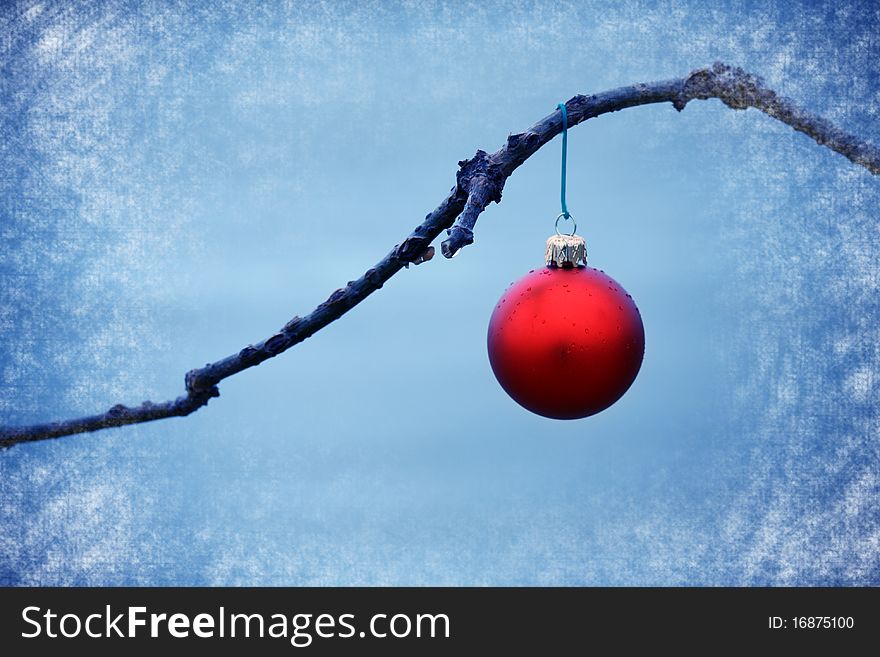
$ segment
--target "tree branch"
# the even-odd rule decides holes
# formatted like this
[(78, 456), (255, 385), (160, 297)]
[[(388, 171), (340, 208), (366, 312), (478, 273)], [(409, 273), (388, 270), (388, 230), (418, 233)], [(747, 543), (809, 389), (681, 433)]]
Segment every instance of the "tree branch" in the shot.
[[(174, 400), (157, 404), (148, 401), (136, 407), (117, 405), (102, 414), (47, 424), (16, 427), (0, 427), (0, 447), (178, 416), (186, 416), (206, 405), (211, 398), (219, 396), (217, 385), (222, 380), (280, 354), (309, 337), (341, 316), (379, 288), (402, 268), (430, 260), (434, 253), (431, 243), (445, 229), (449, 235), (441, 246), (444, 257), (451, 258), (463, 247), (473, 242), (473, 231), (478, 217), (491, 202), (500, 202), (505, 181), (521, 164), (561, 131), (561, 112), (556, 110), (521, 133), (510, 135), (502, 148), (491, 154), (478, 150), (474, 158), (460, 162), (455, 185), (448, 195), (402, 243), (394, 247), (382, 260), (356, 280), (333, 292), (328, 299), (303, 318), (294, 317), (280, 330), (266, 339), (223, 359), (187, 373), (185, 377), (186, 394)], [(639, 105), (669, 102), (680, 112), (691, 100), (717, 98), (733, 109), (755, 108), (785, 123), (876, 174), (880, 174), (880, 149), (848, 133), (767, 88), (759, 77), (721, 63), (715, 63), (711, 68), (699, 69), (684, 78), (628, 86), (589, 96), (578, 95), (566, 102), (569, 127), (600, 115)]]

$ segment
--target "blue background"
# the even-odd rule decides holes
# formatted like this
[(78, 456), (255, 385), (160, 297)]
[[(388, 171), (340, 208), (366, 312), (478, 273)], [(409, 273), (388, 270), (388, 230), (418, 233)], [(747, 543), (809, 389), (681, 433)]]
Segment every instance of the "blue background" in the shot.
[[(484, 347), (488, 316), (505, 286), (539, 263), (558, 208), (559, 139), (524, 163), (477, 225), (475, 243), (456, 257), (405, 270), (351, 313), (286, 354), (220, 384), (222, 397), (191, 417), (24, 446), (0, 453), (0, 581), (7, 584), (533, 585), (880, 584), (880, 350), (878, 178), (757, 111), (732, 112), (718, 101), (694, 102), (679, 114), (669, 104), (635, 108), (589, 121), (569, 134), (569, 207), (578, 218), (592, 260), (633, 294), (645, 322), (647, 346), (642, 372), (628, 394), (608, 411), (587, 420), (560, 423), (531, 415), (509, 400), (492, 377)], [(264, 338), (376, 262), (440, 201), (454, 182), (455, 163), (481, 148), (490, 152), (573, 95), (680, 75), (720, 59), (762, 75), (772, 88), (875, 143), (880, 142), (880, 10), (871, 2), (668, 2), (140, 3), (5, 2), (0, 20), (0, 424), (42, 422), (180, 395), (184, 372)]]

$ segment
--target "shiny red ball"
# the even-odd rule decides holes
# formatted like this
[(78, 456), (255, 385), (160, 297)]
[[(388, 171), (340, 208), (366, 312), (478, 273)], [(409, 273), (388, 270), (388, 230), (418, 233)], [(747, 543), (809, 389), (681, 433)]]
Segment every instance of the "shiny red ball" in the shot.
[(529, 273), (510, 287), (500, 299), (491, 317), (488, 333), (488, 354), (494, 374), (505, 391), (523, 407), (542, 416), (558, 419), (577, 419), (595, 414), (609, 407), (627, 391), (638, 374), (644, 354), (644, 330), (639, 311), (629, 294), (614, 280), (599, 270), (587, 267), (558, 268), (549, 267)]

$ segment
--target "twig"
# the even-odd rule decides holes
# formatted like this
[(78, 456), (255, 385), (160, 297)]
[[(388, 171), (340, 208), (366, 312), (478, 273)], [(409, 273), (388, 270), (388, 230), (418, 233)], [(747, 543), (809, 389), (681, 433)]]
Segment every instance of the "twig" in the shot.
[[(448, 236), (441, 246), (443, 255), (450, 259), (463, 247), (473, 242), (473, 232), (477, 219), (491, 201), (500, 202), (504, 183), (521, 164), (561, 131), (561, 112), (556, 110), (521, 133), (510, 135), (502, 148), (491, 154), (478, 150), (473, 158), (459, 162), (455, 186), (448, 195), (402, 243), (396, 246), (377, 264), (360, 277), (332, 293), (329, 298), (304, 318), (294, 317), (277, 333), (228, 357), (187, 373), (185, 377), (186, 394), (172, 401), (156, 404), (149, 401), (135, 407), (117, 405), (103, 414), (47, 424), (0, 428), (0, 447), (191, 414), (219, 395), (217, 384), (222, 380), (280, 354), (309, 337), (353, 308), (403, 268), (429, 260), (435, 255), (431, 242), (446, 229)], [(785, 123), (876, 174), (880, 174), (880, 149), (841, 130), (828, 121), (801, 108), (767, 88), (759, 77), (722, 63), (715, 63), (711, 68), (699, 69), (684, 78), (628, 86), (589, 96), (578, 95), (566, 102), (569, 127), (600, 115), (639, 105), (669, 102), (680, 112), (691, 100), (717, 98), (733, 109), (755, 108)]]

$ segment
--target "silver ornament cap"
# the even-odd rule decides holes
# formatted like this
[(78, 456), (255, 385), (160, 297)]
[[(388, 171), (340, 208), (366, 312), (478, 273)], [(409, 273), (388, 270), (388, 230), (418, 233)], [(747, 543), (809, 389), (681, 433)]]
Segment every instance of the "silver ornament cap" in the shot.
[(545, 251), (545, 261), (548, 266), (565, 267), (585, 267), (587, 263), (587, 255), (585, 241), (582, 237), (572, 234), (555, 234), (548, 238)]

